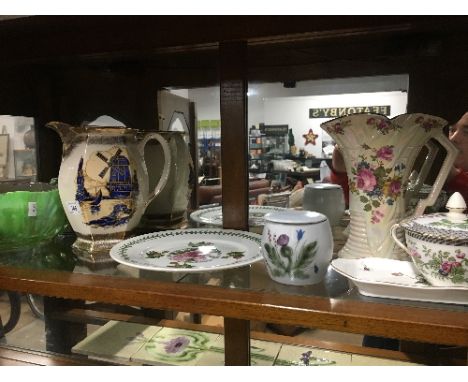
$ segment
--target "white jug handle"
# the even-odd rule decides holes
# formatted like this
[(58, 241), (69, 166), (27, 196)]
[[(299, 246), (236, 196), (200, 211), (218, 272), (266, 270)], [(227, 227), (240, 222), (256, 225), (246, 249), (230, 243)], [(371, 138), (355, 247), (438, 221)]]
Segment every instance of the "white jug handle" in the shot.
[(413, 216), (420, 216), (425, 212), (426, 207), (431, 206), (434, 204), (450, 172), (454, 162), (458, 154), (458, 150), (449, 140), (442, 132), (433, 138), (438, 140), (443, 147), (447, 150), (447, 154), (444, 161), (443, 165), (434, 183), (431, 191), (428, 197), (419, 201), (415, 210)]
[(428, 150), (428, 154), (427, 154), (423, 165), (419, 173), (419, 175), (413, 188), (414, 188), (415, 192), (419, 192), (422, 186), (428, 175), (430, 168), (431, 168), (437, 154), (438, 154), (439, 148), (435, 143), (430, 140), (425, 145)]
[(391, 227), (391, 235), (394, 240), (398, 246), (404, 250), (407, 254), (411, 256), (411, 254), (406, 246), (399, 240), (397, 236), (396, 231), (401, 226), (397, 223)]
[(145, 206), (148, 206), (151, 202), (162, 190), (165, 186), (167, 182), (169, 177), (172, 160), (172, 158), (170, 150), (169, 145), (165, 139), (161, 135), (157, 133), (147, 133), (143, 138), (138, 144), (140, 153), (144, 158), (144, 149), (149, 140), (155, 139), (160, 143), (163, 150), (164, 160), (164, 165), (162, 173), (160, 178), (153, 191), (150, 190), (148, 198), (145, 202)]

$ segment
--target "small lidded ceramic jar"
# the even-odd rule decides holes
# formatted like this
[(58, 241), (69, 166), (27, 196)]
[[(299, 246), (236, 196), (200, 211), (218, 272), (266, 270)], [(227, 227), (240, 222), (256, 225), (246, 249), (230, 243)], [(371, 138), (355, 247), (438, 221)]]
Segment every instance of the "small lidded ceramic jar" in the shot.
[(264, 218), (265, 222), (262, 238), (262, 251), (270, 277), (277, 282), (290, 285), (310, 285), (320, 283), (325, 275), (333, 254), (333, 240), (330, 225), (326, 216), (320, 213), (308, 211), (285, 210), (266, 214)]
[[(466, 204), (459, 192), (452, 194), (446, 205), (449, 212), (429, 214), (411, 218), (394, 225), (391, 230), (392, 235), (397, 244), (409, 254), (414, 264), (428, 282), (433, 286), (450, 287), (468, 287), (468, 216), (462, 212), (466, 209)], [(396, 230), (400, 227), (405, 229), (406, 246), (397, 238)]]
[(311, 183), (304, 186), (303, 206), (303, 210), (314, 211), (324, 214), (329, 220), (331, 226), (335, 226), (338, 225), (345, 212), (345, 201), (342, 187), (336, 184), (326, 183)]

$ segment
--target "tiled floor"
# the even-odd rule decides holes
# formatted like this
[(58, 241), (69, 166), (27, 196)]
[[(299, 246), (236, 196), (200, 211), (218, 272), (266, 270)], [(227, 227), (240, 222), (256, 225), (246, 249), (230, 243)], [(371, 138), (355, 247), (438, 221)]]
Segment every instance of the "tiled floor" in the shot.
[[(191, 330), (112, 321), (101, 327), (73, 348), (74, 353), (86, 355), (90, 357), (113, 361), (118, 360), (125, 364), (132, 363), (140, 365), (213, 366), (224, 366), (224, 335)], [(251, 366), (323, 366), (410, 365), (410, 363), (365, 356), (302, 345), (291, 345), (278, 342), (251, 339)]]
[[(13, 331), (6, 335), (8, 343), (22, 347), (23, 346), (39, 351), (45, 349), (44, 326), (44, 322), (33, 315), (23, 295), (22, 299), (21, 316), (19, 322)], [(362, 339), (361, 335), (352, 334), (310, 329), (301, 332), (295, 335), (295, 338), (312, 338), (326, 341), (346, 343), (360, 346)], [(9, 305), (5, 294), (0, 294), (0, 316), (4, 322), (9, 315)], [(202, 323), (207, 325), (218, 326), (222, 326), (222, 318), (211, 316), (202, 316)], [(272, 332), (263, 323), (253, 323), (253, 330)], [(179, 314), (178, 318), (182, 320), (189, 320), (188, 314)], [(88, 333), (91, 333), (99, 327), (92, 325), (88, 325)]]
[[(105, 359), (124, 364), (175, 365), (224, 365), (224, 337), (221, 335), (182, 329), (163, 328), (158, 326), (149, 326), (137, 324), (110, 322), (103, 327), (88, 324), (88, 337), (77, 346), (75, 351), (92, 357)], [(252, 339), (251, 344), (252, 365), (291, 365), (300, 364), (305, 360), (312, 365), (347, 365), (388, 364), (388, 361), (307, 347), (289, 345)], [(32, 314), (31, 310), (23, 297), (21, 318), (16, 328), (6, 335), (6, 342), (11, 345), (39, 351), (45, 350), (44, 322)], [(358, 335), (310, 329), (294, 335), (299, 344), (301, 339), (312, 339), (356, 345), (361, 345), (362, 336)], [(4, 322), (9, 315), (9, 304), (4, 293), (0, 297), (0, 314)], [(206, 325), (222, 325), (222, 317), (202, 316), (202, 323)], [(261, 323), (252, 323), (255, 330), (271, 331)], [(179, 320), (189, 320), (188, 314), (179, 314)], [(401, 364), (393, 361), (389, 364)], [(184, 351), (178, 351), (183, 347)]]

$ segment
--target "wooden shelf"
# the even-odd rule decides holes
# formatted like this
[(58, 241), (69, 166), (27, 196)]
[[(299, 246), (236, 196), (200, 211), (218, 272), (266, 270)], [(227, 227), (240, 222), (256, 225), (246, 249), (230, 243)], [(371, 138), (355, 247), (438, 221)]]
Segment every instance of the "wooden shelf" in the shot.
[[(133, 127), (145, 130), (155, 130), (157, 126), (156, 96), (161, 88), (184, 88), (219, 86), (220, 91), (222, 188), (224, 228), (248, 230), (248, 126), (247, 91), (249, 82), (278, 82), (351, 77), (363, 77), (404, 73), (409, 74), (408, 112), (425, 112), (454, 121), (466, 111), (466, 88), (468, 60), (468, 18), (464, 16), (325, 16), (260, 16), (256, 17), (162, 16), (35, 16), (0, 22), (2, 53), (0, 77), (0, 114), (32, 116), (37, 127), (38, 180), (47, 181), (57, 176), (61, 161), (62, 146), (59, 137), (44, 126), (48, 121), (59, 120), (78, 125), (106, 112)], [(468, 309), (428, 304), (421, 307), (392, 301), (357, 300), (277, 291), (221, 287), (164, 281), (0, 266), (0, 289), (34, 293), (53, 297), (55, 311), (86, 300), (157, 309), (225, 316), (226, 362), (233, 365), (248, 364), (249, 320), (258, 320), (281, 324), (390, 337), (405, 340), (468, 347)], [(48, 325), (54, 326), (65, 352), (73, 342), (69, 324), (52, 318)], [(81, 334), (82, 329), (76, 322), (72, 332)]]

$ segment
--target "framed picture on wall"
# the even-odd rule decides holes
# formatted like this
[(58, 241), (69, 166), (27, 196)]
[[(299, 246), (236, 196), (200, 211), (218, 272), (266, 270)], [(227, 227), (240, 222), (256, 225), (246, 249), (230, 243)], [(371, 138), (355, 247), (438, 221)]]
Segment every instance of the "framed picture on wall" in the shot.
[(28, 178), (34, 180), (36, 176), (36, 158), (34, 149), (28, 149), (24, 150), (14, 150), (15, 178)]
[(7, 134), (1, 134), (0, 137), (0, 179), (2, 178), (6, 178), (7, 176), (8, 161), (9, 139), (9, 135)]

